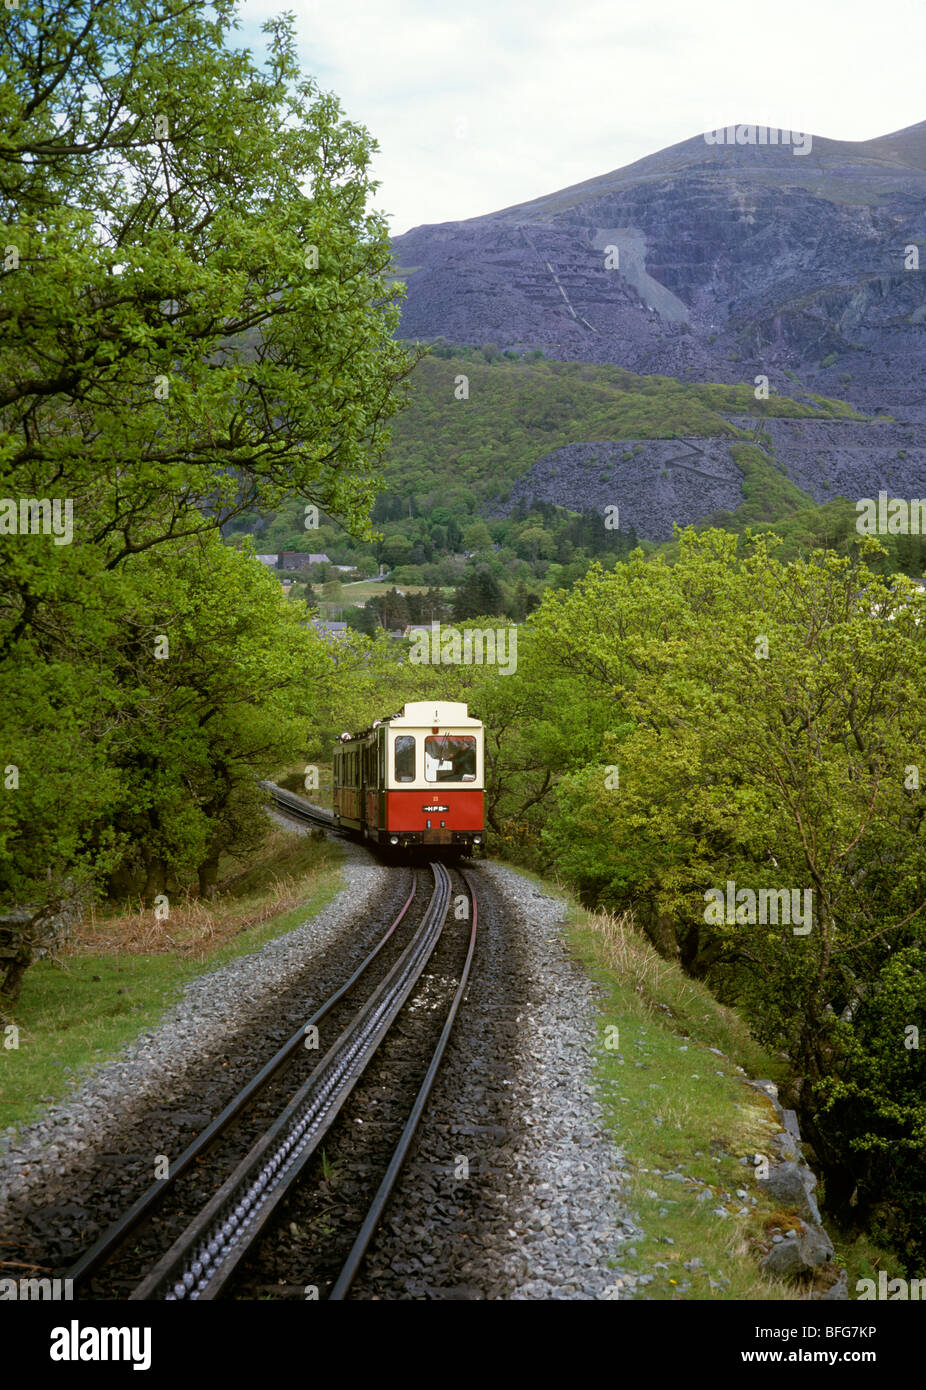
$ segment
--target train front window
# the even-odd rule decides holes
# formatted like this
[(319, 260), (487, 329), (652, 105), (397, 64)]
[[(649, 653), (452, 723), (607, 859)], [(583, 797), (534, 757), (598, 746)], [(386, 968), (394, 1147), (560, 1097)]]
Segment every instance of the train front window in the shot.
[(476, 740), (472, 736), (430, 736), (425, 739), (425, 780), (429, 782), (445, 782), (476, 781)]
[(397, 735), (395, 742), (394, 767), (396, 781), (402, 783), (414, 782), (415, 778), (415, 737), (411, 735)]

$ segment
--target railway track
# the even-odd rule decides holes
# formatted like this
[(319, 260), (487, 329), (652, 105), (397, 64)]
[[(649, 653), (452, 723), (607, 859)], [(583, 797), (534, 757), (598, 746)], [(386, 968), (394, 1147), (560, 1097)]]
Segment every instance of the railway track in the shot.
[(322, 827), (336, 834), (346, 834), (335, 824), (331, 815), (307, 802), (304, 798), (286, 790), (269, 781), (262, 781), (257, 784), (269, 792), (277, 809), (298, 822)]
[[(434, 887), (420, 923), (391, 967), (280, 1113), (266, 1126), (233, 1170), (132, 1289), (130, 1299), (211, 1300), (225, 1292), (242, 1261), (252, 1262), (277, 1211), (294, 1189), (389, 1031), (416, 1001), (423, 976), (450, 917), (453, 880), (444, 865), (433, 862)], [(406, 916), (418, 890), (413, 876), (412, 890), (392, 924), (347, 982), (313, 1015), (171, 1165), (170, 1177), (151, 1186), (67, 1273), (79, 1288), (108, 1264), (144, 1224), (175, 1182), (191, 1169), (197, 1174), (220, 1135), (246, 1113), (291, 1056), (303, 1050), (306, 1033), (358, 984)], [(467, 890), (466, 940), (455, 943), (454, 990), (440, 1034), (422, 1078), (419, 1070), (413, 1104), (374, 1198), (330, 1294), (335, 1300), (345, 1297), (376, 1228), (419, 1121), (465, 991), (476, 941), (477, 902), (471, 879), (460, 871)]]

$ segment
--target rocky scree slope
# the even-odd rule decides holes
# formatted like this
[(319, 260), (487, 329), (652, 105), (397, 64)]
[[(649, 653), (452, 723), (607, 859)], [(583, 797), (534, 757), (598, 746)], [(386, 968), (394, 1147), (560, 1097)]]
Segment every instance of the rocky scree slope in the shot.
[[(873, 496), (883, 487), (907, 497), (926, 492), (926, 467), (919, 429), (926, 419), (922, 388), (926, 358), (926, 127), (926, 122), (864, 143), (812, 137), (809, 153), (796, 154), (796, 145), (709, 144), (700, 135), (611, 173), (487, 216), (414, 229), (394, 242), (395, 259), (408, 286), (401, 331), (404, 337), (541, 350), (550, 357), (605, 363), (686, 380), (736, 382), (767, 374), (773, 391), (798, 396), (811, 390), (847, 401), (866, 414), (888, 416), (906, 431), (901, 445), (869, 426), (833, 425), (826, 441), (777, 421), (775, 441), (790, 477), (819, 501), (836, 495)], [(734, 505), (734, 474), (722, 463), (717, 485), (661, 526)], [(650, 496), (646, 510), (666, 511), (655, 481), (662, 473), (659, 465), (637, 479)], [(591, 490), (575, 493), (570, 479), (571, 506), (596, 505)]]

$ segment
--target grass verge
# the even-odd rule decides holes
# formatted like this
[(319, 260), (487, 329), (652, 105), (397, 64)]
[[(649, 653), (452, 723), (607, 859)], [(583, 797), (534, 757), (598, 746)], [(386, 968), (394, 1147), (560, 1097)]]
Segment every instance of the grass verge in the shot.
[(158, 922), (149, 908), (89, 917), (57, 958), (37, 961), (26, 973), (21, 997), (4, 1011), (5, 1042), (11, 1041), (10, 1024), (17, 1030), (16, 1046), (0, 1047), (0, 1130), (30, 1121), (47, 1105), (58, 1101), (87, 1069), (108, 1059), (140, 1033), (155, 1026), (189, 980), (251, 951), (318, 914), (341, 888), (340, 849), (330, 842), (275, 828), (242, 870), (227, 862), (217, 896), (209, 903), (183, 899), (171, 902), (169, 919)]
[[(596, 1073), (604, 1121), (630, 1171), (625, 1200), (645, 1236), (627, 1243), (617, 1277), (637, 1296), (651, 1300), (714, 1299), (760, 1301), (801, 1299), (808, 1288), (764, 1275), (758, 1265), (774, 1234), (794, 1229), (798, 1211), (775, 1203), (754, 1180), (754, 1154), (775, 1156), (772, 1137), (781, 1127), (769, 1098), (746, 1083), (746, 1077), (784, 1081), (787, 1063), (759, 1046), (736, 1011), (720, 1004), (705, 986), (687, 977), (679, 966), (662, 958), (627, 919), (584, 910), (557, 886), (518, 865), (509, 866), (562, 903), (570, 948), (601, 989)], [(836, 1264), (847, 1269), (850, 1292), (857, 1278), (877, 1276), (877, 1268), (891, 1268), (890, 1256), (866, 1238), (846, 1239), (827, 1222), (836, 1250)]]

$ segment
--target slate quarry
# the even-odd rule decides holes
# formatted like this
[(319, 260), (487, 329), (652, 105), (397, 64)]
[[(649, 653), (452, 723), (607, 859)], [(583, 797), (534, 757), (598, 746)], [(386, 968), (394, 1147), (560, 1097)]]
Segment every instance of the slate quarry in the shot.
[[(806, 400), (810, 391), (847, 402), (871, 419), (862, 423), (768, 420), (776, 462), (813, 501), (874, 496), (882, 489), (907, 497), (926, 493), (926, 122), (862, 143), (816, 137), (803, 155), (789, 145), (709, 144), (702, 134), (598, 178), (482, 217), (415, 228), (393, 242), (398, 272), (408, 285), (401, 332), (407, 338), (540, 351), (559, 360), (613, 363), (637, 373), (670, 376), (685, 382), (750, 382), (765, 374), (773, 392)], [(706, 453), (709, 478), (666, 462), (668, 450), (685, 455), (678, 442), (646, 441), (618, 473), (628, 519), (642, 536), (662, 540), (673, 528), (742, 501), (741, 478), (724, 439), (688, 441)], [(601, 469), (577, 466), (589, 456), (621, 459), (628, 441), (579, 440), (534, 464), (512, 492), (503, 510), (532, 495), (574, 509), (599, 505)]]

